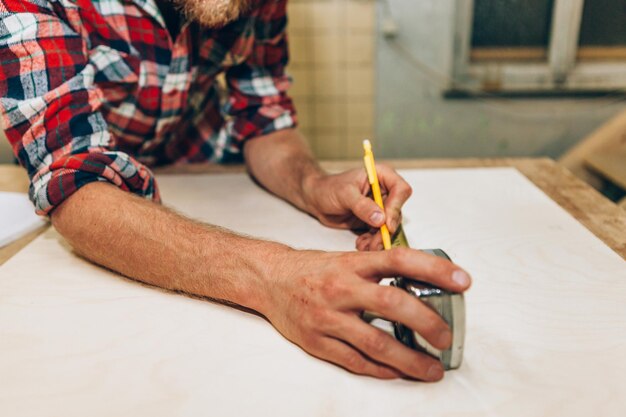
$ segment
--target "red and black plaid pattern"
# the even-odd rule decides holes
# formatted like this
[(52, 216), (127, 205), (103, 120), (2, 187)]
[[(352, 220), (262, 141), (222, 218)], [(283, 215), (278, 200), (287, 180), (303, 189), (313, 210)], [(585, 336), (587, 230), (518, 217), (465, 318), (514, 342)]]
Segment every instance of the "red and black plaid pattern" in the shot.
[[(242, 145), (247, 139), (296, 125), (295, 109), (286, 92), (291, 82), (284, 72), (288, 57), (286, 32), (286, 0), (264, 0), (244, 16), (220, 29), (204, 28), (193, 22), (185, 23), (176, 39), (171, 39), (155, 0), (0, 0), (0, 119), (17, 159), (27, 170), (31, 179), (30, 194), (38, 213), (45, 215), (83, 185), (95, 181), (107, 181), (125, 190), (158, 200), (158, 189), (148, 166), (171, 163), (208, 161), (225, 162), (240, 160)], [(216, 77), (225, 73), (226, 88), (219, 88)]]

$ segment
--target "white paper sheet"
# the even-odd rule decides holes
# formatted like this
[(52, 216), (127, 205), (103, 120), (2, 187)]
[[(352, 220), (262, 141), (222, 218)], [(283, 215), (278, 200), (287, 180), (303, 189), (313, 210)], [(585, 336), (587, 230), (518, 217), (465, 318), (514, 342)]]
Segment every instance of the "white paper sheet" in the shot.
[[(48, 232), (0, 268), (0, 416), (39, 416), (219, 416), (310, 416), (373, 417), (392, 416), (623, 417), (626, 404), (626, 263), (514, 169), (408, 170), (402, 172), (415, 191), (405, 208), (406, 230), (412, 247), (441, 247), (474, 275), (474, 286), (467, 295), (467, 332), (465, 358), (461, 369), (447, 373), (445, 379), (436, 385), (405, 381), (381, 381), (355, 375), (313, 358), (283, 338), (264, 319), (227, 307), (143, 286), (75, 257), (57, 233)], [(355, 239), (349, 232), (325, 229), (314, 220), (257, 188), (245, 175), (171, 176), (158, 178), (165, 202), (192, 216), (256, 236), (275, 239), (304, 249), (351, 250)]]
[(33, 206), (26, 194), (10, 192), (0, 192), (0, 247), (5, 246), (34, 230), (42, 226), (46, 223), (43, 219), (35, 214)]

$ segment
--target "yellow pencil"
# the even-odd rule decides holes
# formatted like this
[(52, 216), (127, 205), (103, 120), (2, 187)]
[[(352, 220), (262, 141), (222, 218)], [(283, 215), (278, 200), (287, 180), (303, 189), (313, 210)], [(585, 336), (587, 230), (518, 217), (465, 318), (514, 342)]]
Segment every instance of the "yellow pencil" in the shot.
[[(376, 170), (374, 158), (370, 141), (366, 139), (363, 142), (363, 147), (365, 152), (364, 159), (365, 167), (370, 185), (371, 185), (373, 197), (375, 201), (384, 213), (384, 206)], [(384, 249), (387, 250), (391, 249), (391, 238), (386, 224), (383, 224), (380, 229), (383, 242)]]

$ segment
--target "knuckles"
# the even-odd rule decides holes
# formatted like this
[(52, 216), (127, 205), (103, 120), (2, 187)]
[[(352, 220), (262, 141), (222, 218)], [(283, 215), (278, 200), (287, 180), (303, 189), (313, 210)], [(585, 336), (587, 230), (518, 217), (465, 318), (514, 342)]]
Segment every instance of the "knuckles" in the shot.
[(352, 289), (343, 281), (339, 275), (332, 275), (323, 278), (318, 284), (317, 289), (323, 301), (329, 302), (334, 305), (336, 302), (348, 299), (351, 295)]
[(404, 187), (403, 188), (404, 194), (407, 199), (411, 197), (413, 193), (413, 189), (408, 183), (404, 182), (403, 182)]
[(409, 262), (412, 252), (410, 248), (399, 247), (401, 248), (395, 248), (389, 251), (388, 250), (389, 261), (392, 265), (396, 265), (403, 264)]
[(395, 248), (387, 252), (388, 259), (387, 260), (392, 267), (396, 267), (399, 265), (412, 265), (412, 268), (418, 266), (421, 271), (419, 277), (435, 283), (440, 283), (448, 281), (456, 268), (454, 264), (450, 261), (433, 255), (427, 254), (408, 248)]
[(377, 288), (377, 292), (375, 298), (376, 306), (380, 313), (385, 313), (395, 308), (402, 302), (402, 298), (404, 295), (402, 292), (394, 288), (380, 286), (382, 287)]
[[(337, 259), (337, 267), (338, 265), (337, 271), (341, 274), (343, 273), (348, 274), (352, 272), (359, 263), (361, 259), (362, 254), (356, 254), (352, 252), (345, 252), (340, 255)], [(363, 237), (361, 234), (362, 239), (367, 239), (367, 237)]]
[(336, 329), (339, 325), (338, 320), (331, 310), (324, 308), (319, 307), (311, 310), (308, 318), (309, 326), (320, 331), (327, 332)]
[(365, 360), (361, 355), (354, 351), (346, 352), (341, 359), (343, 366), (344, 366), (351, 371), (356, 373), (361, 374), (365, 373), (366, 364)]
[(367, 354), (372, 356), (376, 358), (386, 353), (389, 347), (389, 336), (381, 332), (373, 332), (363, 338), (361, 342), (364, 350)]
[(351, 292), (347, 285), (340, 283), (337, 279), (327, 278), (320, 280), (307, 280), (305, 284), (299, 285), (300, 288), (293, 298), (295, 302), (292, 304), (291, 313), (292, 321), (297, 322), (302, 328), (322, 331), (326, 331), (337, 328), (339, 325), (338, 313), (335, 306)]
[(312, 332), (305, 331), (300, 334), (299, 339), (299, 344), (308, 351), (313, 353), (316, 352), (320, 352), (322, 349), (320, 336)]

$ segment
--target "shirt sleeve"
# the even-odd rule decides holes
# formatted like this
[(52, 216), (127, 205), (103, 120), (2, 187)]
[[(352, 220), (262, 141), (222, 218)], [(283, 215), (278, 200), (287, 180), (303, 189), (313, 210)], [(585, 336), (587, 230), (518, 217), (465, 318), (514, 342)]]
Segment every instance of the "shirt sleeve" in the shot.
[(31, 181), (29, 194), (38, 214), (46, 215), (83, 185), (96, 181), (107, 181), (124, 190), (158, 200), (158, 193), (151, 171), (126, 154), (114, 150), (114, 139), (100, 110), (103, 98), (102, 92), (94, 82), (100, 74), (107, 71), (106, 64), (91, 55), (88, 39), (75, 31), (56, 15), (49, 2), (38, 0), (0, 0), (0, 121), (19, 163), (27, 169)]
[(264, 2), (257, 15), (255, 25), (255, 41), (251, 53), (246, 61), (228, 70), (226, 76), (229, 95), (225, 111), (231, 119), (230, 133), (240, 148), (244, 141), (250, 138), (267, 134), (283, 129), (295, 127), (297, 123), (296, 113), (292, 100), (287, 93), (292, 81), (284, 71), (289, 59), (287, 33), (286, 0), (270, 0)]

